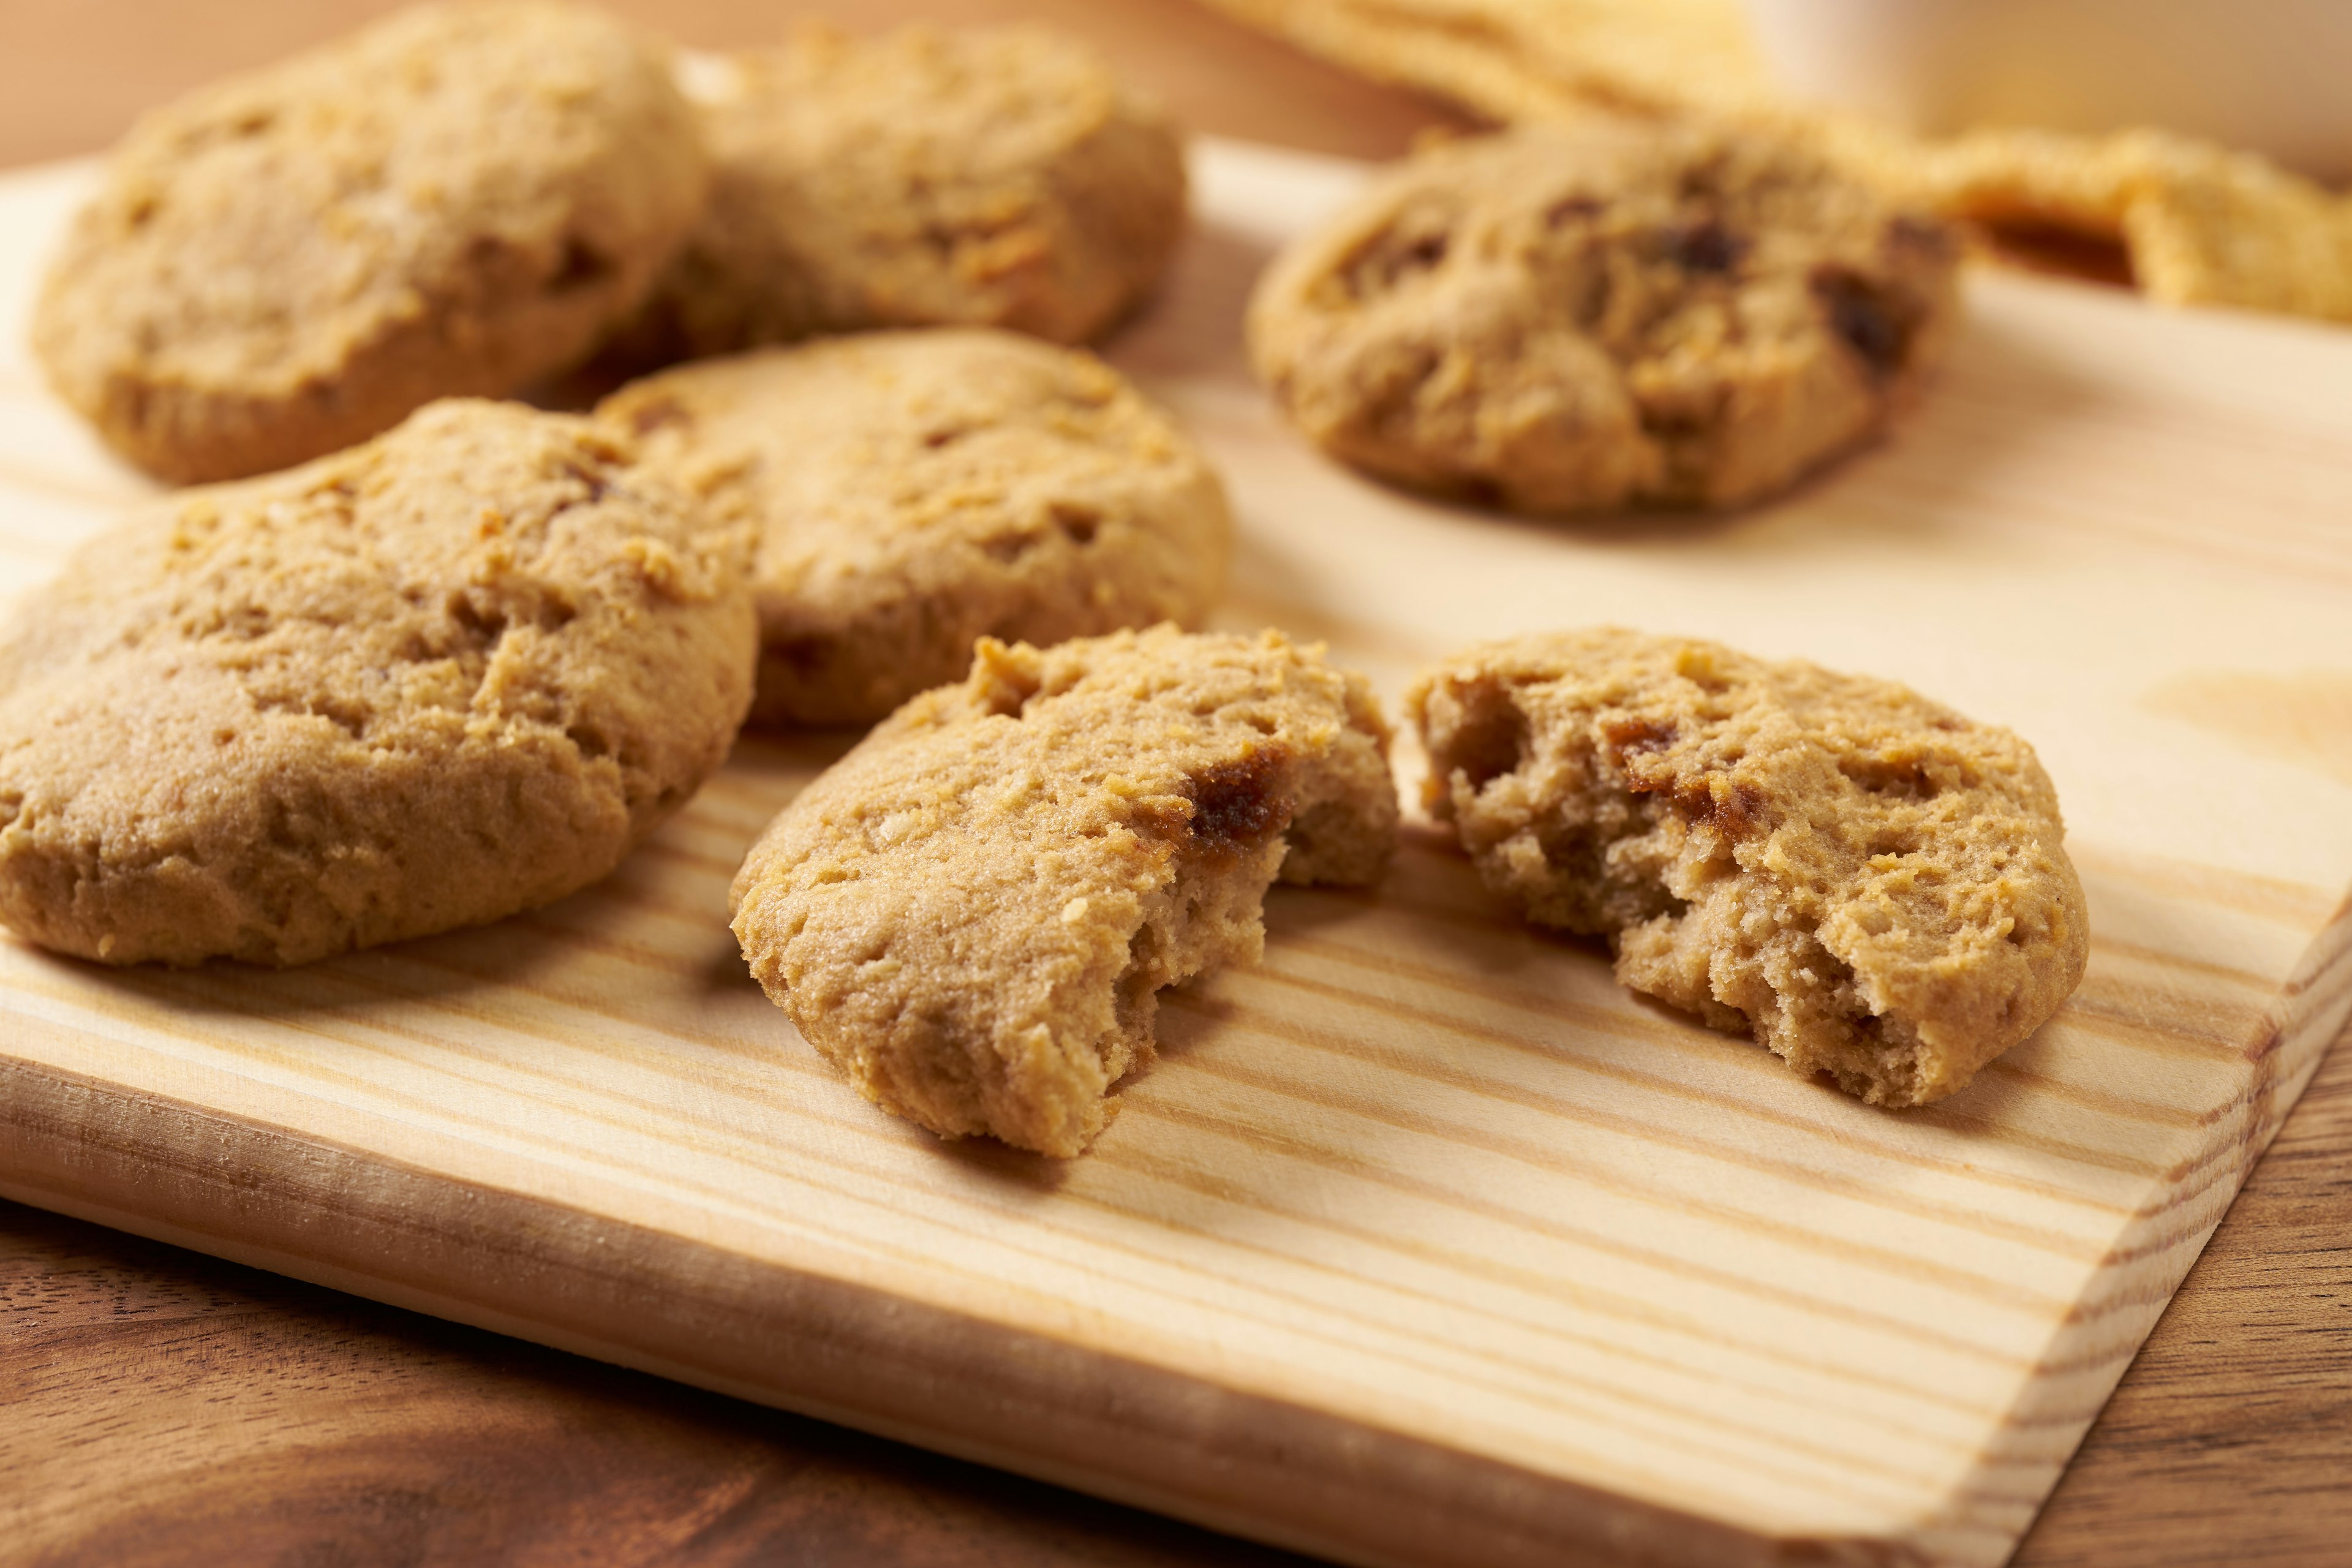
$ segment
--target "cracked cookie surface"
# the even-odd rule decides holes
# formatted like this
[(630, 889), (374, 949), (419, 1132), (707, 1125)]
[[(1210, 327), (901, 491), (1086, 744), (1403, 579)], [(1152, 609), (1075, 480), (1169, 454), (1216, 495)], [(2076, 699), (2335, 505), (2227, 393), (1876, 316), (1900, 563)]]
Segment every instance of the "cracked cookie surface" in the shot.
[(700, 211), (709, 167), (690, 110), (671, 81), (667, 54), (617, 22), (584, 7), (511, 1), (405, 11), (327, 47), (203, 89), (142, 119), (112, 154), (102, 189), (77, 217), (36, 310), (33, 342), (54, 384), (118, 452), (177, 483), (233, 479), (286, 467), (374, 436), (436, 396), (507, 394), (583, 356), (641, 300)]
[(383, 438), (288, 473), (174, 496), (89, 542), (0, 634), (0, 921), (44, 947), (112, 963), (194, 963), (216, 956), (285, 965), (489, 920), (552, 900), (600, 878), (723, 762), (749, 699), (755, 636), (740, 532), (707, 528), (688, 502), (590, 421), (456, 399), (430, 405)]
[(1538, 514), (1646, 506), (1731, 506), (1763, 499), (1883, 429), (1939, 354), (1958, 316), (1958, 240), (1938, 219), (1899, 210), (1799, 147), (1757, 133), (1594, 120), (1440, 144), (1386, 173), (1338, 218), (1287, 248), (1265, 276), (1252, 301), (1248, 331), (1254, 364), (1303, 432), (1344, 461), (1399, 483)]
[(1431, 752), (1426, 805), (1454, 828), (1486, 883), (1538, 924), (1611, 939), (1620, 980), (1731, 1032), (1749, 1033), (1802, 1073), (1824, 1072), (1873, 1104), (1917, 1105), (1945, 1097), (2050, 1017), (2080, 981), (2088, 952), (2087, 914), (2052, 784), (2029, 745), (2009, 731), (1971, 721), (1892, 682), (1752, 658), (1710, 643), (1598, 628), (1474, 647), (1421, 676), (1407, 697), (1407, 712)]
[(753, 973), (814, 1047), (877, 1103), (945, 1137), (982, 1134), (1059, 1157), (1082, 1152), (1117, 1107), (1108, 1091), (1127, 1072), (1150, 1061), (1158, 991), (1263, 952), (1263, 898), (1273, 880), (1363, 885), (1378, 880), (1393, 847), (1398, 808), (1385, 754), (1388, 732), (1365, 681), (1280, 637), (1192, 636), (1163, 626), (1036, 648), (984, 642), (967, 680), (911, 700), (782, 812), (747, 858), (733, 887), (734, 927)]
[(869, 38), (808, 23), (781, 49), (731, 56), (697, 100), (717, 167), (710, 204), (631, 337), (642, 355), (699, 356), (825, 333), (919, 325), (996, 325), (1068, 343), (1090, 341), (1119, 319), (1160, 279), (1183, 227), (1186, 184), (1179, 137), (1162, 111), (1124, 87), (1083, 45), (1044, 27), (961, 30), (916, 26)]
[(698, 363), (630, 384), (598, 410), (710, 505), (757, 526), (756, 587), (764, 639), (753, 717), (767, 723), (841, 724), (875, 721), (917, 693), (963, 676), (980, 636), (1041, 644), (1169, 620), (1196, 625), (1223, 588), (1232, 526), (1222, 486), (1191, 441), (1118, 374), (1092, 356), (998, 330), (940, 329), (860, 335)]

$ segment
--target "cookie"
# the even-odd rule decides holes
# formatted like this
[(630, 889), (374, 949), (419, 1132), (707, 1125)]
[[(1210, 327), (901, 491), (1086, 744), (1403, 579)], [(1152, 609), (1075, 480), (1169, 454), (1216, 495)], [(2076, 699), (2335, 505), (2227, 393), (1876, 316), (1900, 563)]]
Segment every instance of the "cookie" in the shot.
[(1874, 1105), (1910, 1106), (1942, 1099), (2050, 1017), (2082, 978), (2089, 943), (2086, 910), (2052, 784), (2028, 744), (2006, 730), (1973, 722), (1897, 685), (1794, 662), (1770, 663), (1709, 643), (1603, 629), (1522, 637), (1473, 647), (1421, 676), (1407, 696), (1408, 713), (1431, 753), (1426, 806), (1454, 827), (1486, 883), (1538, 924), (1611, 939), (1620, 981), (1734, 1033), (1749, 1033), (1801, 1073), (1825, 1073)]
[(995, 325), (1071, 344), (1093, 339), (1124, 315), (1163, 273), (1183, 226), (1186, 184), (1178, 133), (1161, 111), (1122, 87), (1087, 48), (1042, 28), (965, 31), (915, 27), (865, 39), (810, 24), (782, 50), (734, 57), (698, 104), (717, 166), (710, 203), (634, 337), (643, 355), (699, 356), (825, 333), (919, 325)]
[(589, 420), (456, 399), (429, 405), (383, 438), (278, 476), (183, 493), (91, 540), (0, 636), (0, 921), (43, 947), (110, 963), (192, 963), (219, 956), (281, 966), (494, 919), (555, 900), (602, 877), (723, 762), (749, 699), (755, 636), (741, 531), (709, 529), (690, 504)]
[(1731, 506), (1760, 500), (1882, 431), (1941, 351), (1958, 314), (1956, 238), (1937, 219), (1898, 210), (1791, 142), (1711, 129), (1642, 126), (1597, 119), (1439, 145), (1391, 171), (1336, 220), (1286, 250), (1260, 283), (1248, 316), (1252, 360), (1296, 423), (1339, 458), (1399, 483), (1547, 515), (1637, 505)]
[(227, 479), (282, 468), (370, 437), (442, 395), (502, 395), (579, 359), (637, 305), (700, 211), (709, 172), (696, 125), (659, 50), (599, 13), (554, 4), (449, 5), (404, 12), (329, 47), (205, 89), (145, 117), (114, 153), (101, 191), (77, 217), (37, 301), (32, 341), (55, 387), (119, 453), (155, 475), (178, 482)]
[(1127, 1072), (1150, 1061), (1158, 991), (1263, 952), (1262, 899), (1273, 880), (1362, 885), (1377, 880), (1393, 847), (1398, 806), (1384, 755), (1389, 734), (1365, 682), (1282, 637), (1187, 635), (1164, 626), (1038, 649), (984, 641), (968, 679), (917, 697), (792, 803), (754, 847), (733, 884), (733, 925), (754, 974), (819, 1052), (882, 1107), (946, 1137), (982, 1134), (1065, 1158), (1084, 1151), (1116, 1107), (1107, 1094)]
[(1196, 624), (1223, 584), (1232, 525), (1220, 482), (1190, 442), (1117, 374), (1088, 354), (983, 328), (861, 335), (696, 363), (625, 387), (599, 410), (717, 508), (752, 520), (761, 533), (756, 575), (763, 642), (754, 715), (761, 722), (870, 723), (921, 690), (962, 678), (982, 635), (1041, 644), (1165, 620)]

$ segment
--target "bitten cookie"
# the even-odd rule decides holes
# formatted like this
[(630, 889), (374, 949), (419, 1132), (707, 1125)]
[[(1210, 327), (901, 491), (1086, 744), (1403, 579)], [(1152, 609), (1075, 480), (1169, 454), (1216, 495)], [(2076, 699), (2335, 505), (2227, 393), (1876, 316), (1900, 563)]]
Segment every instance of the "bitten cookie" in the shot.
[(1523, 637), (1474, 647), (1423, 675), (1406, 699), (1431, 755), (1428, 809), (1454, 826), (1486, 883), (1539, 924), (1612, 938), (1620, 980), (1731, 1032), (1750, 1033), (1801, 1073), (1824, 1072), (1874, 1105), (1916, 1106), (1946, 1097), (2051, 1016), (2081, 980), (2088, 951), (2087, 914), (2052, 784), (2029, 745), (2007, 730), (1975, 723), (1894, 683), (1751, 658), (1709, 643), (1604, 629)]
[(1036, 648), (984, 642), (968, 679), (909, 702), (786, 808), (751, 851), (734, 882), (734, 928), (755, 975), (818, 1050), (882, 1107), (948, 1137), (982, 1133), (1058, 1157), (1082, 1152), (1116, 1107), (1105, 1096), (1126, 1072), (1150, 1060), (1158, 991), (1263, 951), (1262, 899), (1273, 879), (1361, 885), (1377, 880), (1393, 847), (1398, 806), (1384, 755), (1389, 734), (1365, 682), (1270, 631), (1259, 637), (1188, 635), (1162, 627)]
[(638, 303), (701, 209), (709, 168), (691, 112), (671, 81), (665, 54), (599, 12), (551, 4), (446, 5), (402, 13), (333, 46), (201, 91), (143, 118), (114, 153), (103, 189), (78, 216), (37, 302), (32, 341), (57, 390), (131, 462), (174, 482), (231, 479), (281, 468), (373, 437), (435, 396), (504, 394), (580, 358)]
[(1259, 284), (1247, 323), (1255, 366), (1304, 432), (1339, 458), (1392, 481), (1542, 514), (1644, 505), (1729, 506), (1761, 499), (1881, 431), (1940, 352), (1958, 315), (1956, 238), (1934, 217), (1899, 211), (1800, 148), (1757, 132), (1593, 121), (1445, 143), (1391, 170), (1339, 218), (1286, 250)]
[(626, 386), (598, 411), (721, 511), (747, 516), (761, 531), (755, 577), (764, 640), (753, 716), (763, 722), (870, 723), (920, 690), (961, 678), (982, 635), (1040, 644), (1165, 620), (1195, 624), (1223, 587), (1232, 525), (1221, 485), (1192, 444), (1118, 375), (1091, 356), (1000, 331), (945, 329), (860, 336), (698, 363)]
[(1162, 112), (1121, 86), (1093, 54), (1071, 39), (1041, 28), (964, 31), (916, 27), (863, 39), (813, 23), (779, 51), (733, 57), (698, 102), (717, 166), (709, 205), (633, 338), (649, 353), (703, 355), (819, 334), (898, 326), (993, 324), (1069, 343), (1093, 339), (1126, 312), (1163, 272), (1183, 226), (1186, 185), (1178, 134)]
[(44, 947), (106, 962), (194, 963), (215, 956), (286, 965), (485, 921), (550, 901), (599, 879), (723, 762), (749, 700), (755, 637), (740, 531), (709, 530), (690, 505), (592, 422), (503, 405), (453, 400), (430, 405), (381, 439), (278, 476), (182, 494), (90, 541), (0, 636), (0, 921)]

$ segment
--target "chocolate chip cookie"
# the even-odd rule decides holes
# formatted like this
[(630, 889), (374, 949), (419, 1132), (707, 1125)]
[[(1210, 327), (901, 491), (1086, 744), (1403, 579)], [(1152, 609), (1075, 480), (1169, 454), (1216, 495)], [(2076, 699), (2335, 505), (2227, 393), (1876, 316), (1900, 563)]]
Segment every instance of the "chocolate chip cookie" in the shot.
[(1487, 884), (1539, 924), (1611, 938), (1621, 981), (1731, 1032), (1750, 1033), (1801, 1073), (1824, 1073), (1874, 1105), (1916, 1106), (1946, 1097), (2052, 1016), (2082, 978), (2088, 951), (2087, 915), (2052, 783), (2026, 742), (1885, 681), (1749, 657), (1710, 643), (1603, 629), (1522, 637), (1471, 648), (1420, 677), (1406, 702), (1432, 757), (1426, 805), (1454, 827)]
[(1166, 620), (1194, 625), (1222, 589), (1232, 527), (1222, 486), (1192, 444), (1122, 378), (1092, 356), (1000, 330), (945, 329), (860, 335), (696, 363), (626, 386), (599, 410), (709, 504), (758, 526), (757, 587), (763, 641), (754, 718), (767, 723), (870, 723), (921, 690), (961, 678), (982, 635), (1041, 644)]
[(551, 901), (600, 878), (723, 762), (749, 700), (756, 634), (740, 531), (706, 527), (698, 510), (591, 421), (457, 399), (432, 405), (379, 440), (278, 476), (184, 493), (92, 540), (0, 635), (0, 921), (44, 947), (115, 963), (232, 959), (287, 964), (478, 922)]
[(954, 30), (920, 26), (866, 38), (813, 23), (779, 51), (737, 55), (713, 73), (698, 105), (716, 161), (715, 186), (705, 214), (633, 338), (640, 356), (708, 354), (825, 333), (901, 326), (994, 324), (1067, 343), (1092, 340), (1125, 313), (1163, 272), (1183, 226), (1186, 184), (1178, 133), (1160, 110), (1121, 85), (1088, 49), (1046, 28)]
[(1957, 241), (1937, 219), (1900, 210), (1800, 147), (1760, 132), (1619, 122), (1597, 118), (1439, 145), (1388, 173), (1339, 218), (1285, 251), (1260, 283), (1248, 317), (1253, 362), (1298, 426), (1342, 460), (1400, 483), (1541, 514), (1649, 505), (1732, 506), (1762, 499), (1884, 429), (1940, 353), (1957, 318)]
[(567, 5), (508, 1), (406, 11), (331, 47), (203, 90), (143, 118), (112, 155), (102, 190), (77, 217), (37, 305), (33, 342), (56, 388), (129, 460), (172, 481), (219, 480), (279, 468), (374, 436), (436, 395), (506, 394), (582, 356), (639, 302), (702, 208), (708, 159), (663, 51), (599, 12)]
[(734, 928), (755, 975), (817, 1049), (881, 1106), (947, 1137), (982, 1133), (1057, 1157), (1082, 1152), (1116, 1107), (1107, 1094), (1127, 1072), (1150, 1060), (1158, 991), (1263, 951), (1262, 899), (1274, 879), (1362, 885), (1377, 880), (1393, 847), (1398, 805), (1384, 754), (1389, 734), (1365, 682), (1280, 637), (1186, 635), (1166, 626), (1038, 648), (983, 642), (968, 679), (917, 697), (795, 799), (753, 847), (733, 886)]

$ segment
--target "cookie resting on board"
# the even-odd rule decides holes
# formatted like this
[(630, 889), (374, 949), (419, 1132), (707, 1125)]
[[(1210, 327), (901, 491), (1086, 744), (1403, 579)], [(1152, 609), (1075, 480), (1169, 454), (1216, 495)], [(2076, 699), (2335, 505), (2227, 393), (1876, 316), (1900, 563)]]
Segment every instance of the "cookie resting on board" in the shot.
[(1187, 635), (1165, 626), (1037, 648), (983, 641), (968, 679), (913, 700), (784, 809), (748, 856), (733, 887), (734, 928), (755, 975), (815, 1047), (876, 1102), (946, 1137), (982, 1133), (1058, 1157), (1081, 1153), (1116, 1109), (1111, 1087), (1151, 1058), (1158, 991), (1262, 952), (1264, 894), (1275, 880), (1360, 886), (1378, 880), (1393, 847), (1399, 807), (1385, 755), (1389, 733), (1365, 681), (1279, 636)]
[(1409, 716), (1430, 750), (1426, 805), (1455, 829), (1486, 883), (1538, 923), (1612, 940), (1620, 980), (1731, 1032), (1750, 1033), (1800, 1072), (1821, 1072), (1874, 1104), (1906, 1106), (1941, 1100), (2046, 1020), (2083, 978), (2090, 943), (2084, 889), (2066, 853), (2055, 791), (2030, 746), (2007, 730), (1974, 722), (1890, 682), (1752, 658), (1707, 642), (1601, 629), (1520, 637), (1469, 648), (1423, 675), (1406, 697)]

